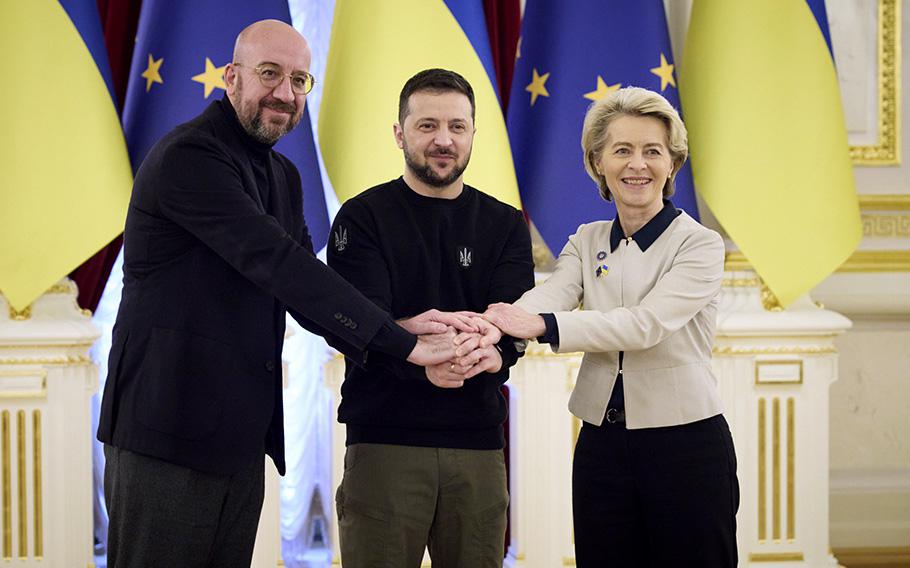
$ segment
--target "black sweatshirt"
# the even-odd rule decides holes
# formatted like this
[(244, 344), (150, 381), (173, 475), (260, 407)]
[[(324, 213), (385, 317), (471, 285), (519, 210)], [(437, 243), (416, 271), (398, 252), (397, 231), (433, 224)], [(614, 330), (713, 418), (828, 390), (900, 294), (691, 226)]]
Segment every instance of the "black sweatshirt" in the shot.
[[(371, 188), (344, 203), (333, 224), (328, 251), (328, 264), (395, 319), (409, 318), (434, 308), (445, 311), (471, 310), (482, 313), (491, 302), (513, 302), (534, 285), (530, 235), (521, 212), (467, 185), (455, 200), (426, 197), (413, 192), (402, 178)], [(346, 360), (346, 377), (342, 387), (339, 421), (347, 424), (347, 443), (378, 443), (419, 446), (476, 449), (503, 448), (502, 426), (508, 412), (500, 388), (518, 357), (510, 337), (500, 342), (504, 367), (497, 373), (483, 373), (465, 382), (462, 388), (445, 389), (434, 386), (426, 377), (424, 368), (394, 359), (380, 352), (371, 352), (365, 366), (357, 366)]]

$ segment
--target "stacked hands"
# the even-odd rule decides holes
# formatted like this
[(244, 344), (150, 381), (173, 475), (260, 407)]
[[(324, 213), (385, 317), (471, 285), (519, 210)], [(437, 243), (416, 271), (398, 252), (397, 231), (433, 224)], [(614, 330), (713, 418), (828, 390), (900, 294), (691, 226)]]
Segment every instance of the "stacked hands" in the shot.
[(425, 366), (426, 374), (431, 383), (442, 388), (462, 388), (464, 381), (484, 372), (498, 372), (502, 366), (502, 359), (497, 344), (505, 334), (522, 340), (542, 336), (546, 328), (543, 319), (540, 315), (528, 313), (510, 304), (498, 303), (490, 305), (484, 315), (469, 311), (447, 312), (432, 309), (414, 317), (396, 321), (405, 329), (418, 337), (418, 341), (408, 360), (413, 363)]

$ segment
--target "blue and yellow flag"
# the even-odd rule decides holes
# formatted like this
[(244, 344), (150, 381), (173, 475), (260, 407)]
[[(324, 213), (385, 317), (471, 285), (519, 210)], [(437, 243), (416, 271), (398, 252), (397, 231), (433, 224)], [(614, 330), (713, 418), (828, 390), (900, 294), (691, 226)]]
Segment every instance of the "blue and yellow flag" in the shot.
[(853, 251), (861, 238), (861, 224), (835, 67), (831, 56), (823, 2), (798, 0), (698, 0), (694, 4), (686, 43), (682, 93), (687, 115), (694, 174), (702, 197), (724, 228), (784, 307), (832, 273)]
[[(585, 172), (580, 142), (584, 115), (589, 105), (622, 87), (637, 86), (659, 92), (678, 109), (679, 103), (674, 63), (662, 0), (580, 0), (569, 2), (554, 0), (527, 0), (509, 106), (508, 127), (522, 201), (531, 220), (552, 252), (558, 253), (580, 223), (614, 218), (615, 206), (601, 199), (596, 185)], [(676, 176), (674, 204), (698, 218), (688, 162)]]
[[(137, 169), (150, 148), (165, 134), (177, 125), (193, 118), (215, 99), (224, 95), (223, 70), (231, 60), (236, 35), (248, 25), (263, 19), (275, 19), (291, 23), (287, 0), (259, 0), (255, 2), (212, 0), (196, 0), (189, 2), (174, 0), (144, 0), (141, 12), (124, 112), (124, 127), (133, 164)], [(297, 167), (301, 175), (304, 197), (304, 215), (317, 252), (325, 244), (328, 232), (328, 217), (309, 116), (306, 110), (297, 128), (279, 141), (274, 148), (289, 158)]]
[(519, 207), (518, 193), (505, 125), (499, 102), (492, 59), (481, 0), (337, 0), (319, 120), (319, 137), (324, 163), (335, 191), (341, 201), (401, 174), (405, 165), (401, 151), (395, 144), (392, 126), (397, 120), (398, 96), (405, 82), (416, 73), (427, 68), (445, 68), (458, 72), (470, 82), (475, 92), (477, 129), (471, 161), (465, 173), (467, 183), (515, 207)]
[(132, 179), (123, 136), (112, 93), (108, 61), (95, 0), (40, 0), (23, 2), (3, 2), (0, 11), (0, 75), (5, 78), (0, 94), (0, 123), (5, 127), (0, 141), (0, 289), (14, 309), (21, 310), (119, 234), (123, 228)]

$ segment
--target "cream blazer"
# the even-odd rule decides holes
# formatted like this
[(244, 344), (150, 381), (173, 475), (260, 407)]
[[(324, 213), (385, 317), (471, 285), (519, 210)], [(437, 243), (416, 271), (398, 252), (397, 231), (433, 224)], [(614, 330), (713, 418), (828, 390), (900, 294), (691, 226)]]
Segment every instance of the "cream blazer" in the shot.
[[(619, 351), (625, 351), (623, 365), (626, 426), (631, 429), (658, 427), (691, 423), (723, 412), (711, 361), (718, 297), (722, 280), (725, 248), (721, 237), (682, 212), (643, 253), (633, 239), (623, 239), (615, 251), (610, 251), (611, 220), (581, 225), (565, 246), (557, 260), (555, 271), (545, 282), (525, 293), (515, 304), (530, 313), (555, 313), (559, 332), (559, 344), (550, 346), (557, 352), (586, 352), (569, 403), (569, 410), (584, 421), (597, 425), (602, 423), (619, 368)], [(609, 267), (598, 276), (595, 271), (602, 265)]]

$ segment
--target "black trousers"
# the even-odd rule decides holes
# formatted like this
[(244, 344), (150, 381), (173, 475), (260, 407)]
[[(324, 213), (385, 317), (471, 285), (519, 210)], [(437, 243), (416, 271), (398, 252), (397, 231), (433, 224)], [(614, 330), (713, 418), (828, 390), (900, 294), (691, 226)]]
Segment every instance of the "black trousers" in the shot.
[(728, 425), (722, 415), (696, 422), (673, 427), (627, 430), (625, 424), (583, 425), (575, 450), (573, 466), (573, 510), (577, 567), (583, 568), (663, 568), (668, 566), (699, 568), (735, 568), (737, 564), (736, 529), (735, 515), (739, 504), (739, 487), (736, 475), (736, 458)]
[(109, 520), (107, 568), (246, 568), (250, 566), (264, 494), (264, 455), (234, 475), (213, 475), (106, 445), (104, 449), (106, 461), (104, 487)]

